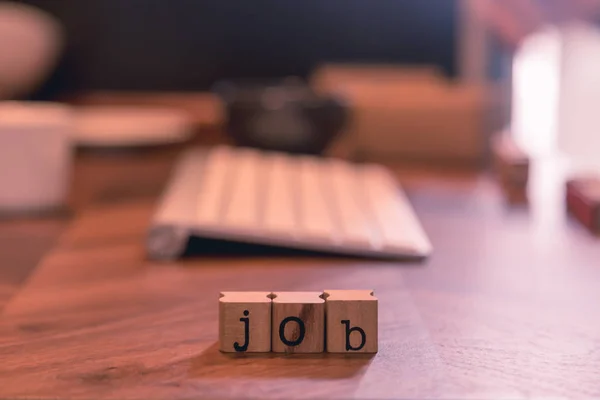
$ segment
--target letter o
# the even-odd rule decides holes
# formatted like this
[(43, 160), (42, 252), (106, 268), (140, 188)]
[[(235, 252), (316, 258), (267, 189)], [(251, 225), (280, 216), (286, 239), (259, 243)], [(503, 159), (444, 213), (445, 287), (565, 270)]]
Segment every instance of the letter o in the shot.
[[(303, 342), (305, 335), (305, 331), (306, 331), (304, 323), (300, 318), (291, 316), (286, 318), (280, 323), (279, 330), (279, 337), (282, 342), (287, 346), (297, 346)], [(297, 323), (299, 328), (299, 332), (298, 339), (291, 341), (287, 340), (285, 336), (285, 328), (288, 323), (293, 321)]]

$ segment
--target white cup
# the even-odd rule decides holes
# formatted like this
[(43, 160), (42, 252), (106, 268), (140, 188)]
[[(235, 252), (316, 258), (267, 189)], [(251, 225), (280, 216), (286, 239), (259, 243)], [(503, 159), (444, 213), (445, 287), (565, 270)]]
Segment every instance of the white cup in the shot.
[(68, 106), (56, 103), (21, 102), (3, 101), (0, 105), (0, 213), (34, 212), (63, 207), (66, 203), (69, 187), (72, 155), (70, 140), (73, 124), (72, 112)]

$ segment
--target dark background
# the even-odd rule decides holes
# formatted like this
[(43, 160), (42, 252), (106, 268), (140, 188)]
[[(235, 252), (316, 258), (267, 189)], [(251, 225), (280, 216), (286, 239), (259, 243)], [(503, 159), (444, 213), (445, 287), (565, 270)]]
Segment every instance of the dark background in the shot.
[(209, 88), (214, 81), (222, 78), (298, 76), (306, 77), (315, 66), (326, 61), (401, 62), (411, 64), (431, 64), (439, 66), (449, 77), (456, 74), (456, 51), (457, 0), (22, 0), (21, 2), (35, 5), (55, 15), (65, 26), (68, 40), (66, 53), (56, 73), (40, 93), (48, 96), (63, 92), (100, 89), (143, 90), (200, 90)]

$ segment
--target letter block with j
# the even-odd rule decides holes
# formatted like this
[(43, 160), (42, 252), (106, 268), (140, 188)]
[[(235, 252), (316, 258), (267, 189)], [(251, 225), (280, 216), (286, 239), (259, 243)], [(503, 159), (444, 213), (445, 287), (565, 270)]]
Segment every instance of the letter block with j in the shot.
[(371, 290), (325, 290), (324, 297), (326, 301), (327, 347), (327, 352), (334, 353), (376, 353), (378, 349), (378, 301)]
[(267, 292), (221, 292), (219, 302), (219, 328), (220, 348), (221, 352), (271, 352), (271, 324), (272, 306), (271, 293)]
[(325, 306), (322, 292), (277, 292), (273, 294), (272, 343), (272, 351), (279, 353), (319, 353), (324, 352), (325, 328)]

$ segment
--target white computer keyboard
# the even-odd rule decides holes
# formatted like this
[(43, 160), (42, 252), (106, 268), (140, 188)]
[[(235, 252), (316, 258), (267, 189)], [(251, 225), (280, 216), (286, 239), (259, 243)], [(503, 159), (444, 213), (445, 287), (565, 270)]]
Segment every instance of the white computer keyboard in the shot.
[(183, 255), (190, 237), (218, 239), (351, 255), (400, 258), (411, 257), (426, 257), (431, 251), (431, 245), (405, 195), (387, 170), (375, 164), (355, 165), (346, 161), (222, 146), (211, 149), (194, 149), (185, 154), (177, 166), (152, 221), (147, 243), (148, 256), (157, 259), (172, 259)]

